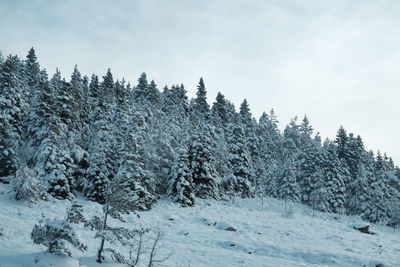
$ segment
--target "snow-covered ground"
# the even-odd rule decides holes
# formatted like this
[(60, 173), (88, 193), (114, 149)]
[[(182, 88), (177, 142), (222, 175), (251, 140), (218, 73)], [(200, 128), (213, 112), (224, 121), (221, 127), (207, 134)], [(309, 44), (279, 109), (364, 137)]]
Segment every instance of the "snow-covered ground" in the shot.
[[(150, 212), (140, 212), (140, 218), (134, 215), (128, 216), (125, 226), (131, 228), (147, 227), (153, 229), (144, 239), (153, 238), (159, 228), (164, 234), (158, 250), (159, 258), (171, 254), (168, 260), (162, 263), (162, 266), (324, 266), (374, 266), (381, 263), (385, 266), (400, 266), (400, 234), (387, 227), (372, 224), (370, 228), (375, 235), (364, 234), (353, 229), (353, 225), (366, 225), (359, 218), (344, 216), (338, 219), (336, 215), (317, 212), (313, 218), (312, 210), (301, 205), (294, 205), (288, 208), (294, 213), (288, 217), (284, 213), (284, 202), (273, 199), (265, 199), (263, 209), (259, 199), (237, 199), (235, 203), (208, 201), (198, 201), (194, 208), (182, 208), (168, 200), (160, 200)], [(33, 244), (30, 238), (31, 229), (40, 218), (42, 213), (47, 217), (64, 217), (65, 209), (69, 206), (69, 202), (56, 200), (32, 205), (10, 199), (10, 186), (0, 184), (0, 227), (4, 230), (0, 238), (0, 267), (57, 266), (118, 266), (110, 261), (99, 265), (95, 262), (96, 251), (99, 246), (99, 240), (94, 239), (94, 232), (81, 226), (77, 226), (82, 238), (88, 246), (88, 250), (85, 254), (74, 250), (73, 259), (44, 253), (45, 247)], [(88, 218), (100, 210), (100, 206), (92, 202), (81, 200)], [(146, 266), (147, 255), (143, 255), (140, 266)], [(225, 231), (229, 227), (233, 227), (238, 231)], [(148, 240), (145, 244), (148, 249), (152, 241)]]

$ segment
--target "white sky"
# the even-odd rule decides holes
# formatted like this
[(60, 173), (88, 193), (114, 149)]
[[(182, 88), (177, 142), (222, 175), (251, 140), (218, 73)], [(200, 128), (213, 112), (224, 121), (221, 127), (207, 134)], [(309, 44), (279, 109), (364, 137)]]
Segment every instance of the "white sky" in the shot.
[(397, 139), (400, 128), (398, 117), (400, 109), (400, 1), (394, 0), (367, 1), (363, 0), (308, 0), (200, 1), (161, 0), (129, 1), (99, 1), (1, 0), (0, 5), (0, 48), (4, 54), (17, 54), (23, 58), (31, 46), (35, 47), (41, 66), (47, 68), (51, 75), (58, 66), (65, 76), (69, 76), (76, 63), (83, 74), (95, 73), (103, 76), (109, 66), (115, 76), (135, 83), (141, 72), (145, 71), (150, 79), (154, 79), (161, 90), (164, 85), (183, 83), (191, 96), (195, 96), (195, 89), (199, 79), (203, 75), (209, 95), (210, 105), (214, 100), (216, 94), (219, 90), (238, 107), (243, 98), (247, 98), (254, 115), (258, 118), (262, 112), (274, 108), (283, 127), (296, 115), (301, 118), (307, 114), (313, 126), (324, 137), (334, 138), (337, 129), (342, 124), (348, 132), (354, 132), (362, 136), (367, 148), (386, 152), (394, 158), (396, 165), (400, 163), (400, 144)]

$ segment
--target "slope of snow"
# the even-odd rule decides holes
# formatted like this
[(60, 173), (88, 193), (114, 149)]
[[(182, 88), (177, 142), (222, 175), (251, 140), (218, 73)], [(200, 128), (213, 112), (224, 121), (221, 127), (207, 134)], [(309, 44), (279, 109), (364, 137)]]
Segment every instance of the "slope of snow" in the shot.
[[(164, 266), (374, 266), (379, 263), (389, 266), (400, 266), (400, 234), (387, 227), (372, 224), (370, 228), (375, 235), (364, 234), (353, 229), (353, 225), (366, 225), (359, 218), (344, 216), (337, 219), (336, 215), (316, 212), (313, 218), (311, 209), (295, 204), (288, 208), (293, 212), (289, 216), (284, 214), (284, 202), (273, 199), (265, 199), (263, 209), (259, 199), (236, 199), (235, 204), (206, 200), (198, 200), (196, 206), (191, 208), (182, 208), (166, 199), (158, 202), (150, 212), (140, 212), (140, 218), (134, 215), (127, 216), (125, 227), (134, 228), (146, 227), (153, 229), (145, 237), (147, 254), (153, 238), (159, 228), (164, 234), (158, 252), (158, 259), (170, 255), (169, 259), (161, 264)], [(0, 184), (0, 227), (5, 231), (0, 237), (0, 267), (25, 266), (120, 266), (110, 261), (100, 265), (95, 262), (96, 251), (100, 242), (93, 237), (95, 233), (81, 226), (76, 226), (89, 249), (85, 254), (75, 250), (72, 258), (50, 255), (44, 252), (46, 248), (32, 243), (29, 235), (34, 225), (41, 217), (42, 212), (48, 218), (63, 218), (69, 202), (57, 200), (30, 205), (10, 199), (10, 186)], [(96, 203), (80, 200), (84, 207), (87, 218), (100, 211), (101, 206)], [(146, 266), (147, 255), (143, 255), (140, 266)], [(229, 227), (233, 227), (238, 231), (225, 231)], [(121, 249), (127, 254), (128, 250)], [(113, 244), (113, 248), (119, 247)]]

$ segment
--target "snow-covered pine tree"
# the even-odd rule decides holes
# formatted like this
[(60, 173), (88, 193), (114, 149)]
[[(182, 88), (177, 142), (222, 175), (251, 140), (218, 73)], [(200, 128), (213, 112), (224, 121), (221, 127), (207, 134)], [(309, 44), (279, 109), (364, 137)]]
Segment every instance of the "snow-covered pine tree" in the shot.
[(218, 125), (222, 126), (222, 128), (225, 128), (229, 122), (228, 111), (227, 100), (226, 100), (224, 95), (220, 92), (218, 92), (215, 102), (213, 104), (211, 111), (212, 111), (213, 121)]
[(146, 98), (153, 108), (154, 109), (158, 108), (159, 105), (161, 100), (161, 94), (157, 87), (157, 86), (154, 80), (151, 80), (148, 89), (146, 93)]
[(331, 141), (325, 141), (323, 149), (323, 162), (322, 166), (324, 175), (326, 181), (325, 184), (326, 188), (327, 200), (329, 204), (328, 210), (333, 212), (342, 214), (345, 210), (346, 192), (345, 193), (346, 188), (343, 179), (343, 171), (340, 169), (341, 165), (340, 161), (337, 155), (336, 147)]
[(245, 135), (245, 140), (248, 152), (250, 159), (251, 175), (250, 179), (253, 184), (254, 169), (253, 165), (257, 160), (259, 156), (259, 150), (260, 144), (259, 140), (256, 135), (256, 128), (257, 122), (252, 116), (248, 103), (245, 98), (240, 107), (239, 117), (240, 123)]
[[(75, 64), (74, 70), (71, 76), (70, 82), (66, 83), (66, 87), (63, 91), (58, 94), (58, 96), (60, 103), (63, 107), (63, 111), (66, 108), (69, 112), (69, 118), (71, 118), (71, 122), (67, 124), (69, 131), (70, 146), (72, 151), (81, 150), (84, 145), (84, 141), (83, 137), (84, 131), (87, 127), (87, 124), (89, 120), (88, 94), (87, 87), (85, 87), (84, 80), (81, 75), (79, 71), (77, 66)], [(61, 117), (65, 119), (66, 115)]]
[[(28, 119), (27, 136), (26, 135), (28, 149), (36, 149), (47, 135), (49, 130), (49, 124), (53, 117), (57, 116), (56, 111), (55, 94), (52, 86), (49, 85), (47, 74), (45, 70), (41, 71), (39, 85), (35, 86), (32, 97), (33, 101), (31, 107), (29, 111)], [(31, 161), (36, 161), (32, 156), (26, 160)]]
[(55, 90), (62, 82), (60, 73), (57, 71), (49, 83), (46, 72), (41, 70), (39, 85), (36, 86), (33, 92), (33, 99), (32, 106), (29, 113), (27, 137), (28, 142), (26, 150), (33, 151), (32, 155), (28, 158), (24, 159), (30, 165), (39, 170), (38, 173), (39, 180), (44, 180), (49, 192), (54, 196), (58, 198), (65, 198), (70, 197), (72, 193), (70, 188), (73, 183), (71, 177), (73, 170), (73, 161), (69, 154), (69, 150), (67, 144), (66, 127), (59, 118), (57, 108), (55, 96)]
[(29, 51), (25, 61), (24, 70), (27, 81), (28, 88), (29, 88), (27, 92), (31, 96), (32, 96), (39, 85), (40, 81), (40, 66), (38, 61), (36, 55), (34, 48), (32, 47)]
[(258, 123), (256, 130), (256, 135), (259, 141), (259, 150), (257, 160), (253, 163), (254, 165), (256, 183), (260, 189), (256, 190), (263, 195), (274, 196), (276, 197), (275, 193), (276, 189), (276, 181), (277, 175), (275, 174), (275, 170), (278, 164), (276, 162), (281, 161), (280, 156), (282, 140), (280, 133), (277, 127), (277, 122), (275, 117), (275, 121), (273, 121), (271, 117), (264, 112), (261, 116)]
[(324, 211), (325, 211), (329, 208), (326, 189), (325, 178), (322, 167), (323, 163), (323, 154), (321, 148), (320, 139), (317, 133), (314, 139), (312, 136), (313, 129), (306, 115), (301, 123), (297, 128), (299, 136), (294, 135), (298, 139), (297, 146), (298, 150), (297, 155), (297, 166), (298, 164), (297, 180), (302, 190), (301, 194), (302, 198), (301, 197), (302, 202)]
[(348, 152), (349, 156), (346, 161), (349, 167), (349, 171), (351, 179), (352, 180), (354, 180), (357, 174), (359, 167), (359, 166), (362, 162), (362, 158), (365, 151), (364, 145), (362, 139), (359, 135), (355, 137), (353, 133), (350, 133), (348, 137), (348, 146), (347, 144)]
[(117, 175), (108, 183), (103, 193), (103, 199), (102, 217), (95, 216), (87, 223), (91, 228), (97, 230), (95, 237), (101, 239), (100, 247), (98, 251), (97, 260), (100, 263), (104, 261), (103, 252), (111, 252), (113, 258), (121, 262), (125, 262), (124, 258), (117, 250), (110, 248), (105, 248), (105, 243), (106, 241), (114, 244), (118, 242), (124, 246), (130, 246), (136, 232), (123, 227), (114, 227), (109, 224), (108, 220), (109, 216), (122, 222), (125, 222), (123, 215), (138, 211), (139, 210), (147, 209), (144, 200), (143, 202), (142, 190), (132, 177), (133, 172), (125, 167), (120, 168)]
[(138, 100), (142, 98), (146, 98), (146, 96), (148, 93), (149, 84), (148, 82), (146, 73), (143, 72), (139, 78), (138, 80), (138, 84), (133, 90), (133, 98), (136, 100)]
[(154, 189), (151, 185), (152, 181), (150, 178), (149, 172), (145, 169), (143, 157), (140, 154), (140, 148), (135, 135), (138, 131), (136, 121), (134, 121), (129, 104), (128, 92), (123, 83), (117, 82), (115, 85), (116, 102), (114, 116), (114, 135), (115, 141), (114, 146), (117, 152), (117, 158), (118, 170), (115, 176), (123, 176), (130, 181), (129, 185), (132, 191), (138, 195), (138, 205), (141, 204), (141, 210), (145, 210), (150, 209), (151, 205), (156, 201), (152, 193), (154, 193)]
[(198, 83), (196, 95), (197, 97), (193, 99), (192, 100), (190, 104), (190, 112), (191, 120), (195, 123), (202, 123), (203, 120), (208, 120), (210, 115), (210, 108), (208, 103), (207, 102), (207, 92), (204, 83), (203, 78), (200, 78), (199, 85)]
[(181, 147), (177, 152), (176, 158), (170, 172), (168, 186), (167, 195), (171, 196), (174, 201), (181, 203), (182, 206), (193, 206), (195, 202), (193, 181), (191, 173), (189, 167), (189, 161), (187, 153), (187, 148)]
[(14, 178), (11, 181), (12, 186), (15, 193), (14, 198), (17, 200), (26, 200), (34, 203), (42, 199), (47, 199), (46, 189), (44, 185), (43, 180), (39, 180), (40, 176), (37, 175), (38, 171), (37, 169), (32, 170), (28, 166), (20, 166), (17, 171)]
[(72, 248), (76, 248), (83, 252), (87, 250), (87, 246), (80, 240), (80, 236), (73, 228), (73, 224), (78, 224), (85, 221), (83, 214), (82, 206), (74, 202), (67, 211), (66, 216), (63, 220), (57, 219), (46, 219), (44, 216), (39, 222), (39, 224), (35, 224), (31, 234), (31, 238), (35, 244), (41, 244), (47, 247), (49, 253), (60, 255), (72, 256)]
[(384, 168), (384, 160), (380, 152), (378, 151), (376, 158), (374, 172), (374, 181), (370, 185), (373, 192), (372, 195), (373, 200), (372, 203), (372, 207), (371, 212), (368, 217), (368, 220), (372, 222), (384, 221), (385, 219), (389, 217), (389, 213), (387, 203), (391, 199), (390, 190), (388, 187), (387, 174)]
[(115, 175), (116, 163), (114, 158), (115, 156), (113, 149), (114, 140), (112, 128), (112, 120), (114, 84), (112, 75), (110, 69), (109, 69), (103, 78), (103, 82), (98, 86), (96, 77), (92, 78), (91, 84), (90, 86), (92, 90), (98, 89), (97, 99), (92, 99), (96, 97), (96, 92), (91, 91), (92, 101), (95, 105), (91, 115), (91, 126), (90, 124), (91, 133), (90, 142), (88, 148), (89, 156), (88, 183), (84, 187), (85, 195), (90, 199), (104, 204), (104, 194), (108, 183), (112, 180)]
[(286, 158), (281, 168), (281, 171), (277, 186), (278, 186), (277, 194), (279, 198), (286, 200), (291, 200), (297, 202), (300, 200), (300, 190), (299, 186), (296, 181), (296, 169), (294, 157), (290, 156)]
[(251, 182), (251, 162), (246, 145), (245, 136), (244, 132), (241, 126), (237, 124), (231, 124), (229, 128), (229, 134), (227, 139), (228, 145), (228, 153), (229, 166), (231, 170), (234, 177), (234, 184), (233, 188), (236, 194), (240, 195), (242, 197), (254, 197), (254, 191), (253, 186)]
[(209, 198), (209, 197), (217, 199), (219, 198), (217, 175), (215, 168), (215, 160), (213, 157), (212, 149), (215, 147), (213, 143), (213, 130), (212, 126), (203, 123), (200, 128), (196, 129), (193, 134), (191, 140), (189, 150), (189, 160), (192, 172), (193, 181), (195, 185), (195, 195), (201, 198)]
[(351, 154), (349, 147), (349, 135), (348, 137), (346, 130), (342, 127), (344, 126), (340, 126), (340, 128), (338, 129), (336, 137), (335, 142), (337, 146), (337, 150), (338, 156), (340, 160), (345, 162), (347, 166), (349, 174), (344, 181), (346, 188), (347, 188), (351, 181), (350, 168), (349, 164), (352, 165), (351, 160), (352, 155)]
[(29, 107), (26, 97), (26, 88), (22, 74), (23, 70), (23, 65), (20, 59), (16, 56), (12, 56), (10, 55), (3, 64), (0, 75), (0, 125), (3, 125), (0, 129), (0, 182), (9, 182), (8, 176), (14, 175), (19, 164), (19, 159), (18, 155), (23, 141), (23, 135), (26, 127), (25, 122), (26, 115)]
[(363, 158), (363, 163), (359, 165), (358, 172), (355, 179), (349, 184), (349, 187), (352, 188), (352, 194), (348, 197), (348, 201), (346, 204), (346, 210), (348, 214), (355, 215), (360, 215), (362, 219), (368, 220), (372, 212), (373, 202), (373, 192), (371, 186), (374, 180), (374, 156), (372, 152), (364, 154)]
[(196, 111), (200, 114), (204, 114), (208, 113), (210, 108), (207, 102), (207, 94), (204, 83), (203, 78), (200, 78), (199, 85), (198, 83), (197, 90), (197, 94), (196, 92), (197, 97), (195, 99), (195, 107)]
[(278, 182), (280, 178), (281, 172), (281, 160), (279, 159), (273, 159), (268, 165), (264, 173), (261, 181), (260, 184), (262, 186), (261, 190), (262, 196), (266, 196), (278, 198)]
[(219, 92), (213, 105), (211, 111), (211, 116), (210, 123), (214, 126), (215, 132), (215, 142), (214, 157), (216, 161), (216, 170), (219, 176), (222, 180), (220, 191), (221, 195), (224, 194), (224, 184), (229, 177), (233, 174), (229, 168), (228, 149), (227, 139), (228, 131), (228, 126), (232, 119), (228, 113), (229, 105), (227, 101), (224, 96)]

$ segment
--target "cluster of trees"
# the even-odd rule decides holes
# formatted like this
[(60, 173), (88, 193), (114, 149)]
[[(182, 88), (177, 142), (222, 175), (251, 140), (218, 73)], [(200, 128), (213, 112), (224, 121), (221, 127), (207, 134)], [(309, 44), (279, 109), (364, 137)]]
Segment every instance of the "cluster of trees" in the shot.
[(133, 193), (128, 195), (136, 200), (135, 209), (148, 210), (159, 196), (167, 194), (184, 206), (192, 206), (197, 198), (229, 199), (235, 197), (267, 196), (290, 200), (314, 206), (321, 211), (359, 215), (372, 222), (380, 221), (394, 225), (398, 224), (400, 193), (400, 170), (386, 154), (374, 153), (365, 149), (362, 139), (340, 127), (334, 140), (322, 140), (314, 131), (307, 117), (300, 121), (294, 118), (281, 133), (278, 127), (278, 121), (274, 111), (262, 114), (258, 121), (253, 117), (246, 99), (241, 105), (238, 113), (232, 103), (219, 92), (212, 106), (208, 105), (206, 88), (202, 78), (198, 84), (196, 97), (189, 101), (184, 85), (173, 85), (160, 91), (154, 81), (149, 82), (145, 73), (140, 76), (136, 86), (121, 80), (115, 81), (110, 70), (100, 79), (94, 74), (90, 78), (81, 75), (76, 66), (69, 81), (63, 79), (58, 69), (51, 79), (39, 64), (32, 48), (24, 61), (13, 55), (0, 59), (0, 181), (13, 183), (16, 198), (35, 200), (45, 198), (49, 195), (60, 199), (71, 198), (78, 192), (89, 199), (107, 205), (107, 189), (113, 181), (124, 180), (125, 189)]

